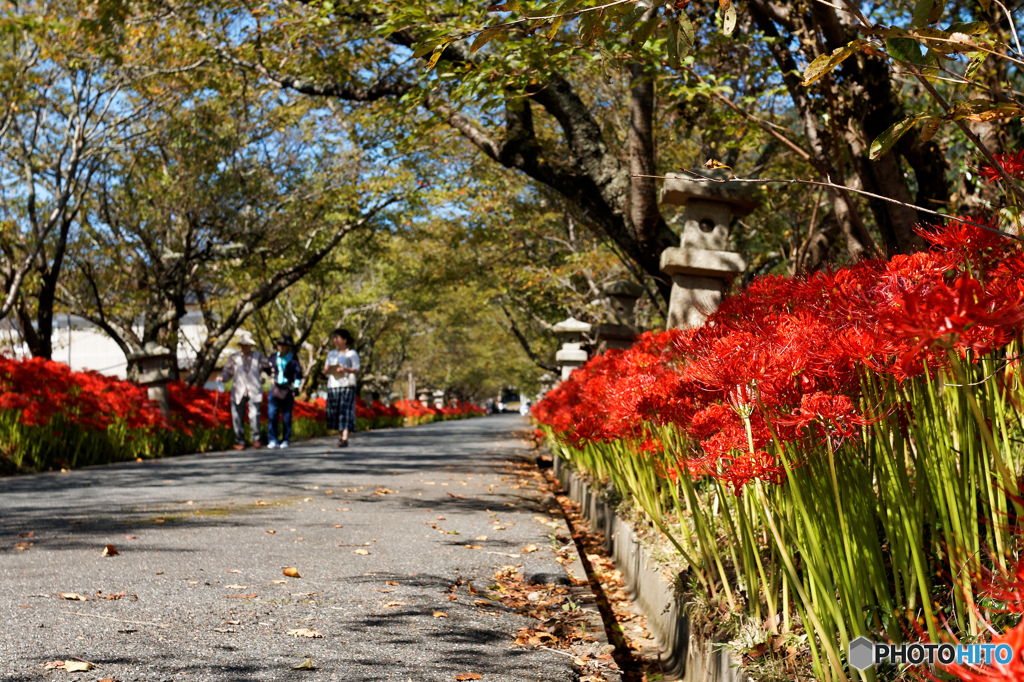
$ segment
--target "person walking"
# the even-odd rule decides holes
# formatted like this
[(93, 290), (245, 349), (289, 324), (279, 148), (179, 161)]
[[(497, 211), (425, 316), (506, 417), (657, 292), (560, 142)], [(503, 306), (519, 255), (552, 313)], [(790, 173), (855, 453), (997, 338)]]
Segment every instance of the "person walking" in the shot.
[[(294, 342), (290, 335), (284, 334), (277, 340), (277, 351), (269, 359), (270, 370), (272, 377), (272, 385), (268, 402), (268, 449), (280, 448), (284, 449), (289, 447), (292, 425), (292, 412), (294, 404), (294, 391), (301, 387), (302, 369), (293, 350)], [(279, 414), (282, 419), (282, 431), (280, 440), (278, 436), (277, 419)]]
[(340, 431), (338, 447), (348, 447), (350, 433), (356, 430), (355, 414), (357, 378), (360, 367), (359, 355), (352, 347), (354, 340), (350, 332), (345, 329), (338, 329), (331, 333), (335, 348), (328, 353), (322, 373), (328, 377), (328, 393), (326, 407), (327, 429)]
[(269, 360), (259, 352), (254, 350), (255, 342), (250, 332), (241, 330), (238, 343), (241, 349), (229, 357), (218, 379), (218, 388), (223, 393), (224, 381), (233, 380), (230, 398), (233, 430), (235, 435), (234, 450), (244, 450), (246, 446), (245, 431), (245, 413), (247, 408), (253, 446), (260, 449), (260, 404), (262, 400), (261, 371), (270, 371)]

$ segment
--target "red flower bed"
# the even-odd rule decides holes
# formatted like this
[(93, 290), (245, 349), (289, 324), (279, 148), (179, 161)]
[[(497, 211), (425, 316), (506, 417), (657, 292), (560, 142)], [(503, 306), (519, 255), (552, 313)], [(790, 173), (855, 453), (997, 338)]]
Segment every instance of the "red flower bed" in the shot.
[(781, 481), (784, 469), (766, 451), (772, 439), (793, 440), (811, 431), (851, 439), (868, 417), (855, 408), (864, 371), (888, 375), (899, 381), (950, 365), (949, 351), (962, 358), (999, 349), (1021, 334), (1024, 296), (1024, 254), (1019, 243), (957, 220), (945, 228), (920, 231), (933, 248), (913, 255), (864, 261), (852, 266), (802, 277), (767, 276), (756, 280), (740, 294), (726, 300), (701, 329), (646, 333), (631, 350), (608, 352), (589, 361), (535, 407), (532, 415), (578, 446), (587, 441), (647, 440), (650, 425), (675, 424), (695, 443), (691, 452), (679, 453), (683, 465), (695, 475), (706, 474), (725, 479), (737, 489), (750, 480)]

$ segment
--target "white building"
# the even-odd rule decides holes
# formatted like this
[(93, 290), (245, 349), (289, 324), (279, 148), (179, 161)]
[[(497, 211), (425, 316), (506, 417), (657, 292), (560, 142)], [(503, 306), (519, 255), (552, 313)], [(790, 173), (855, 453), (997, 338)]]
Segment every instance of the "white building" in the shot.
[[(76, 316), (60, 313), (55, 316), (52, 340), (54, 361), (65, 363), (74, 371), (93, 370), (102, 374), (126, 378), (127, 361), (120, 347), (102, 330), (87, 320)], [(199, 311), (190, 311), (179, 323), (178, 365), (182, 368), (190, 367), (196, 355), (196, 350), (207, 337), (207, 330)], [(7, 352), (18, 358), (29, 356), (28, 348), (23, 342), (16, 326), (8, 319), (0, 322), (0, 352)], [(141, 335), (141, 323), (135, 331)]]

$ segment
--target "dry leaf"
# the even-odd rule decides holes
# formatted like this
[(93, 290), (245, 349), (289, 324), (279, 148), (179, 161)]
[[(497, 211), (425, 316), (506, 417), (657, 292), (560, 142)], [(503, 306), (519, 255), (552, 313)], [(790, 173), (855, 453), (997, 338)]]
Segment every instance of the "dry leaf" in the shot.
[(457, 674), (454, 679), (457, 681), (476, 680), (482, 679), (482, 675), (475, 673), (464, 673), (460, 674)]
[[(453, 498), (460, 499), (464, 499), (464, 495), (454, 494), (449, 492), (447, 495)], [(473, 679), (471, 678), (466, 678), (469, 679)], [(475, 678), (478, 679), (480, 678)]]
[(485, 541), (487, 540), (487, 536), (485, 535), (480, 536), (476, 537), (476, 540), (481, 541)]
[(384, 605), (386, 609), (387, 608), (390, 608), (399, 606), (403, 606), (407, 605), (406, 603), (399, 601), (390, 601)]
[(399, 584), (398, 582), (394, 581), (386, 581), (386, 584), (392, 586), (398, 586)]
[(345, 527), (342, 525), (335, 525), (333, 526), (335, 529), (339, 529)]
[(222, 633), (233, 633), (236, 631), (228, 628), (215, 628), (213, 629), (215, 632)]
[[(127, 591), (120, 591), (122, 592), (106, 595), (103, 597), (107, 600), (117, 600), (127, 596)], [(99, 592), (96, 597), (99, 598)]]
[(328, 495), (332, 495), (333, 494), (333, 490), (328, 490), (324, 492), (326, 493), (324, 494)]
[(230, 573), (239, 574), (243, 572), (240, 570), (232, 569), (228, 569), (227, 572)]
[(244, 589), (248, 587), (245, 585), (228, 585), (227, 584), (226, 589)]
[(266, 506), (269, 504), (261, 500), (256, 500), (255, 503), (256, 506)]
[(43, 664), (43, 668), (48, 670), (57, 669), (63, 669), (65, 662), (62, 660), (55, 660)]
[(531, 543), (526, 547), (522, 549), (523, 554), (524, 553), (532, 553), (538, 551), (539, 551), (539, 549), (536, 545)]
[(275, 584), (286, 584), (288, 581), (282, 579), (278, 579), (276, 580), (272, 580), (271, 582)]
[(240, 625), (241, 622), (236, 620), (232, 620), (234, 621), (226, 621), (224, 622), (228, 625)]
[(396, 492), (387, 488), (380, 488), (372, 494), (382, 496), (388, 494), (392, 494)]
[(433, 611), (433, 617), (436, 618), (448, 618), (448, 614), (444, 612), (438, 611)]
[(23, 538), (32, 538), (34, 535), (34, 531), (30, 531), (29, 533), (25, 534), (20, 533), (19, 532), (18, 537)]
[(477, 545), (465, 545), (466, 548), (473, 549), (483, 549), (483, 546)]
[(247, 595), (226, 595), (225, 598), (234, 598), (245, 599), (256, 598), (258, 595), (255, 593)]
[(88, 662), (82, 661), (73, 661), (69, 660), (64, 662), (64, 670), (67, 672), (86, 672), (93, 669), (94, 665)]
[(102, 556), (106, 557), (107, 556), (115, 556), (120, 554), (112, 544), (107, 544), (102, 553)]
[(286, 634), (298, 637), (313, 638), (323, 638), (322, 634), (315, 630), (306, 628), (288, 630)]
[(297, 569), (293, 567), (289, 567), (284, 569), (283, 574), (288, 577), (299, 578), (301, 577)]
[(296, 666), (292, 666), (292, 670), (311, 670), (315, 669), (311, 658), (308, 658), (302, 663)]
[(88, 601), (88, 597), (75, 593), (59, 593), (60, 598), (67, 600)]
[(446, 520), (446, 518), (442, 516), (438, 516), (437, 519), (437, 520), (442, 521)]
[(359, 489), (357, 488), (343, 488), (342, 490), (345, 492), (358, 492)]
[(276, 530), (266, 530), (266, 533), (269, 534), (276, 534)]
[(97, 682), (115, 682), (117, 681), (113, 678), (102, 678)]
[(354, 553), (362, 555), (368, 555), (371, 553), (367, 550), (363, 549), (358, 549), (353, 551), (353, 554)]

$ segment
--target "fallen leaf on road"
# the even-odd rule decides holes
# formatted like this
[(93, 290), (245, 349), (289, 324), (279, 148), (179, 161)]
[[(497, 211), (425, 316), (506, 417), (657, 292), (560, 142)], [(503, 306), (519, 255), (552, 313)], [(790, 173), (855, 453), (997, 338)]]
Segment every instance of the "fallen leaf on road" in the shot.
[(117, 681), (113, 678), (103, 678), (99, 680), (97, 681), (99, 682), (115, 682)]
[(507, 528), (505, 527), (500, 525), (496, 525), (494, 528), (494, 530), (504, 530)]
[(30, 531), (29, 533), (25, 534), (20, 533), (19, 532), (18, 537), (23, 538), (30, 538), (34, 536), (34, 531)]
[(314, 670), (315, 668), (313, 664), (312, 659), (306, 659), (303, 663), (292, 667), (292, 670)]
[(387, 488), (379, 488), (372, 494), (382, 496), (388, 494), (392, 494), (396, 492)]
[[(122, 592), (112, 594), (104, 595), (102, 596), (107, 600), (118, 600), (122, 598), (127, 596), (127, 591), (120, 591)], [(100, 598), (100, 592), (97, 593), (97, 598)]]
[(335, 525), (333, 526), (335, 529), (339, 529), (345, 527), (342, 525)]
[(398, 586), (399, 584), (398, 582), (394, 581), (386, 581), (386, 584), (392, 586)]
[(536, 545), (531, 543), (521, 550), (524, 553), (532, 553), (540, 550)]
[(450, 601), (454, 601), (458, 599), (457, 595), (449, 594), (448, 596), (448, 600)]
[(82, 661), (69, 661), (64, 661), (64, 670), (67, 672), (86, 672), (93, 669), (94, 665), (88, 662)]
[(363, 549), (358, 549), (353, 551), (353, 554), (354, 553), (362, 555), (368, 555), (371, 553), (367, 550)]
[(297, 569), (293, 567), (288, 567), (283, 570), (283, 575), (288, 577), (299, 578), (301, 577)]
[(485, 541), (487, 540), (487, 536), (485, 535), (480, 536), (476, 537), (476, 540), (481, 541)]
[(30, 547), (34, 545), (34, 543), (23, 542), (15, 543), (15, 548), (20, 551), (26, 551), (30, 549)]
[(333, 490), (328, 490), (324, 492), (326, 493), (324, 494), (328, 495), (332, 495), (333, 494)]
[(266, 506), (269, 504), (268, 503), (262, 500), (256, 500), (255, 503), (256, 506)]
[[(462, 499), (464, 499), (464, 496), (459, 494), (455, 494), (448, 492), (447, 495), (453, 498)], [(466, 679), (470, 679), (472, 678), (468, 678)]]
[(248, 587), (245, 585), (228, 585), (227, 584), (226, 589), (245, 589)]
[(436, 618), (448, 618), (448, 614), (444, 612), (438, 611), (433, 611), (433, 617)]
[(466, 548), (473, 549), (483, 549), (483, 546), (477, 545), (465, 545)]
[(322, 634), (315, 630), (306, 628), (288, 630), (286, 634), (298, 637), (315, 638), (323, 638)]
[(342, 508), (341, 510), (342, 512), (346, 512), (351, 511), (350, 508)]
[(108, 544), (104, 549), (101, 555), (105, 557), (109, 556), (113, 556), (120, 555), (116, 548), (112, 544)]
[(266, 530), (266, 533), (269, 534), (276, 534), (276, 530)]
[(395, 607), (399, 606), (403, 606), (407, 605), (406, 603), (399, 601), (390, 601), (384, 605), (386, 609), (387, 608)]
[(477, 680), (482, 679), (482, 675), (475, 673), (463, 673), (461, 674), (457, 674), (454, 679), (460, 682), (470, 680)]
[(224, 622), (228, 625), (240, 625), (240, 621), (235, 620), (233, 621), (226, 621)]
[(88, 601), (88, 597), (75, 593), (59, 593), (60, 598), (67, 600)]
[(276, 580), (272, 580), (271, 582), (275, 584), (286, 584), (288, 581), (282, 579), (278, 579)]
[(312, 498), (306, 497), (308, 498), (303, 498), (303, 501), (312, 501), (313, 498)]
[(213, 629), (215, 632), (222, 633), (233, 633), (236, 631), (235, 630), (227, 628), (215, 628)]
[(341, 489), (345, 492), (358, 492), (359, 489), (357, 488), (343, 488)]
[(228, 573), (232, 573), (239, 574), (243, 572), (240, 570), (232, 569), (228, 569), (227, 571)]
[(225, 598), (234, 598), (245, 599), (256, 598), (258, 595), (255, 593), (247, 595), (226, 595)]
[(138, 539), (138, 537), (133, 535), (125, 535), (124, 537), (131, 540)]
[(63, 669), (65, 661), (61, 660), (55, 660), (43, 664), (43, 668), (48, 670), (57, 669)]
[(446, 520), (446, 518), (442, 516), (438, 516), (437, 519), (437, 520), (442, 521)]

